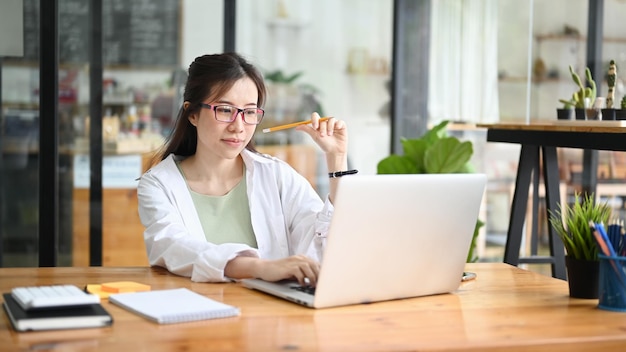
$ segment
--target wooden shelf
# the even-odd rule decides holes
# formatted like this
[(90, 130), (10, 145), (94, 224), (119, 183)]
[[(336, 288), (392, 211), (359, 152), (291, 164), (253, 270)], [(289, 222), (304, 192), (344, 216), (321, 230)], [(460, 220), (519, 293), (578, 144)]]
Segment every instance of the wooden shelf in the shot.
[[(539, 79), (535, 78), (532, 78), (531, 82), (535, 84), (550, 83), (558, 83), (567, 81), (571, 81), (571, 79), (559, 78), (543, 78)], [(498, 81), (502, 82), (521, 83), (525, 83), (529, 80), (528, 79), (527, 77), (517, 76), (512, 76), (508, 77), (504, 77), (498, 78)]]
[[(543, 34), (541, 35), (535, 35), (536, 41), (557, 40), (574, 40), (584, 42), (587, 40), (587, 37), (582, 35), (577, 35), (555, 34)], [(603, 43), (626, 43), (626, 37), (603, 37)]]

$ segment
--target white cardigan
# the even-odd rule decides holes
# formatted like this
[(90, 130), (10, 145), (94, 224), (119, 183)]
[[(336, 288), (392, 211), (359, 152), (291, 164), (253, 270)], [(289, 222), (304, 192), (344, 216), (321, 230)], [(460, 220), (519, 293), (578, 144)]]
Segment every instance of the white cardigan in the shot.
[(150, 264), (164, 267), (174, 274), (190, 277), (192, 281), (206, 282), (229, 281), (224, 275), (224, 269), (228, 261), (238, 256), (251, 256), (272, 259), (276, 259), (298, 254), (303, 254), (320, 261), (332, 213), (334, 209), (328, 198), (324, 203), (307, 180), (286, 163), (276, 158), (243, 150), (242, 155), (246, 168), (247, 193), (249, 201), (252, 226), (259, 249), (238, 243), (214, 244), (207, 241), (185, 180), (174, 162), (183, 158), (171, 155), (145, 173), (140, 179), (138, 186), (139, 216), (145, 228), (144, 239)]

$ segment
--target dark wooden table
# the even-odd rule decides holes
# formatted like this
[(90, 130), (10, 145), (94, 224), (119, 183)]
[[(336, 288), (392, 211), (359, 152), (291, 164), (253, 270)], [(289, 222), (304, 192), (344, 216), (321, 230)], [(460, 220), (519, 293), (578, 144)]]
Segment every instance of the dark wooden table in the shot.
[(514, 265), (521, 263), (551, 263), (553, 277), (565, 279), (566, 275), (563, 246), (552, 226), (548, 226), (550, 247), (550, 256), (534, 256), (520, 258), (519, 254), (532, 174), (538, 175), (540, 162), (543, 156), (543, 176), (545, 188), (547, 217), (558, 209), (557, 204), (560, 198), (559, 189), (560, 181), (556, 147), (578, 148), (596, 152), (584, 157), (583, 186), (587, 192), (594, 193), (597, 181), (597, 150), (626, 151), (626, 121), (540, 121), (528, 123), (512, 123), (478, 124), (478, 128), (487, 128), (487, 141), (521, 144), (521, 149), (505, 249), (504, 262)]

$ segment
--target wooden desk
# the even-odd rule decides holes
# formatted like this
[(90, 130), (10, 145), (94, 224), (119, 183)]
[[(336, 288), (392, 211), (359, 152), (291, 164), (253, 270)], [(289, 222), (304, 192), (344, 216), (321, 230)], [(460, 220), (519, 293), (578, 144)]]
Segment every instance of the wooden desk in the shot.
[[(543, 171), (546, 199), (546, 216), (559, 209), (557, 204), (560, 198), (559, 183), (560, 183), (556, 147), (564, 147), (603, 150), (626, 151), (626, 121), (555, 121), (533, 122), (529, 124), (519, 123), (478, 124), (477, 127), (487, 128), (487, 141), (494, 142), (516, 143), (521, 145), (521, 149), (516, 182), (512, 205), (504, 257), (505, 262), (514, 265), (521, 263), (551, 263), (553, 276), (562, 279), (566, 278), (564, 259), (564, 250), (561, 242), (552, 226), (548, 226), (551, 252), (551, 257), (539, 257), (519, 258), (521, 240), (527, 205), (530, 182), (533, 171), (538, 175), (540, 160), (540, 152), (543, 156)], [(595, 160), (591, 159), (590, 164), (593, 170), (586, 170), (591, 176), (591, 189), (595, 190), (595, 168), (597, 168), (597, 155)]]
[(175, 276), (159, 268), (86, 267), (48, 268), (0, 268), (0, 289), (5, 293), (15, 286), (69, 283), (83, 286), (87, 284), (121, 280), (131, 280), (149, 284), (155, 289), (186, 287), (214, 299), (240, 307), (242, 313), (239, 317), (171, 325), (158, 325), (106, 302), (104, 306), (114, 317), (114, 325), (106, 328), (20, 333), (13, 331), (5, 314), (0, 317), (0, 345), (3, 351), (47, 349), (117, 351), (147, 350), (152, 351), (195, 350), (224, 351), (311, 350), (354, 351), (407, 350), (488, 351), (560, 351), (622, 349), (626, 346), (626, 315), (597, 309), (597, 300), (570, 299), (566, 282), (502, 263), (476, 263), (467, 265), (467, 269), (477, 273), (478, 279), (464, 284), (456, 293), (394, 301), (316, 310), (303, 307), (246, 289), (235, 283), (223, 284), (192, 283), (189, 279)]

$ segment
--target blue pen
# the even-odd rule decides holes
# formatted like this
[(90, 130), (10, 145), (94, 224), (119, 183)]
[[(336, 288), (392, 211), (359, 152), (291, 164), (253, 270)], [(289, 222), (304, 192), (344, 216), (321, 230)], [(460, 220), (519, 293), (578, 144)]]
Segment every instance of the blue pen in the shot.
[(606, 243), (608, 251), (610, 256), (615, 257), (616, 255), (613, 245), (610, 240), (606, 232), (602, 223), (597, 223), (596, 222), (595, 227), (598, 231), (602, 237), (603, 241)]
[(607, 259), (613, 268), (621, 285), (626, 287), (626, 280), (625, 273), (618, 268), (616, 263), (614, 259), (616, 255), (612, 245), (610, 242), (602, 224), (603, 223), (598, 223), (594, 224), (591, 220), (590, 225), (591, 230), (596, 238), (597, 242), (605, 256), (611, 257)]
[(620, 256), (626, 256), (626, 236), (625, 238), (626, 231), (624, 228), (624, 223), (623, 218), (620, 222), (619, 228), (620, 234), (620, 248), (619, 252)]
[(609, 221), (608, 230), (608, 236), (616, 253), (620, 254), (621, 253), (620, 249), (622, 245), (620, 239), (620, 231), (619, 220), (615, 218), (614, 218)]
[(602, 253), (603, 254), (608, 257), (612, 255), (611, 254), (610, 244), (606, 242), (606, 241), (602, 235), (598, 227), (598, 224), (596, 224), (591, 221), (589, 221), (589, 223), (590, 229), (595, 238), (599, 248)]

